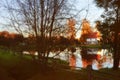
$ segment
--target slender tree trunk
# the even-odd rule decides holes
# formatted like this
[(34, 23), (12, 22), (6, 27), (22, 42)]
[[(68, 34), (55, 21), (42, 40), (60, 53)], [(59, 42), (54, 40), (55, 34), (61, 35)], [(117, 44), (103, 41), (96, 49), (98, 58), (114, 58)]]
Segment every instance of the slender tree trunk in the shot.
[(114, 62), (113, 66), (114, 64), (113, 68), (114, 70), (118, 70), (119, 69), (119, 65), (120, 57), (118, 52), (114, 54)]
[(114, 58), (113, 67), (114, 70), (118, 70), (119, 66), (119, 58), (120, 60), (118, 51), (115, 47), (114, 57), (112, 58)]
[(119, 64), (120, 57), (119, 53), (120, 55), (119, 51), (120, 53), (119, 48), (119, 44), (118, 37), (118, 33), (116, 31), (115, 36), (114, 48), (114, 52), (113, 57), (114, 58), (113, 67), (114, 70), (118, 70), (119, 68)]

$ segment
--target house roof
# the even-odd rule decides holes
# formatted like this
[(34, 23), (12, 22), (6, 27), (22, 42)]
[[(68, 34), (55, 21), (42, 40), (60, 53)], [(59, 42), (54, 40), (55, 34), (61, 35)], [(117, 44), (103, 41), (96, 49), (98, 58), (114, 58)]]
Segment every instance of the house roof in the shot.
[(97, 38), (97, 32), (93, 32), (89, 34), (88, 33), (88, 38)]

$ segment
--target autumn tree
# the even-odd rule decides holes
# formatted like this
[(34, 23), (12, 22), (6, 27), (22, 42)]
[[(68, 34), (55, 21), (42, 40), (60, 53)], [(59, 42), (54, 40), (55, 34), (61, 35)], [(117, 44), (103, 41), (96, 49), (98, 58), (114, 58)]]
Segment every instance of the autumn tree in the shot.
[(92, 31), (89, 23), (85, 18), (82, 23), (82, 26), (81, 35), (80, 39), (82, 43), (86, 43), (86, 41), (88, 37), (89, 33), (90, 35)]
[(75, 30), (75, 26), (76, 22), (75, 19), (73, 19), (72, 17), (68, 19), (68, 24), (67, 22), (68, 28), (68, 38), (73, 39), (75, 39), (75, 33), (76, 35)]

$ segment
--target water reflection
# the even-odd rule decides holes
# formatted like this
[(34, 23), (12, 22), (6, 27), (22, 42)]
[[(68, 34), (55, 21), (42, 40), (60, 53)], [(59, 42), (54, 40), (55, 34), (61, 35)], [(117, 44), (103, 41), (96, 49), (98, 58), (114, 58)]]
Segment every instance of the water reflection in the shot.
[[(88, 64), (89, 65), (92, 65), (92, 69), (97, 70), (101, 69), (102, 68), (112, 68), (113, 66), (113, 58), (112, 53), (109, 53), (108, 50), (104, 49), (98, 49), (94, 50), (96, 49), (93, 49), (89, 50), (91, 49), (87, 50), (82, 50), (78, 48), (76, 48), (76, 51), (72, 53), (70, 51), (66, 50), (60, 53), (59, 55), (55, 57), (55, 58), (59, 58), (57, 57), (59, 56), (60, 59), (67, 61), (71, 64), (72, 60), (70, 63), (69, 57), (70, 59), (70, 54), (74, 54), (76, 58), (76, 60), (75, 64), (77, 64), (74, 66), (78, 68), (76, 69), (80, 68), (78, 69), (82, 68), (86, 68)], [(54, 56), (52, 55), (56, 53), (52, 53), (51, 56)]]
[[(98, 70), (102, 68), (112, 68), (113, 66), (113, 57), (112, 53), (111, 53), (106, 49), (89, 49), (87, 50), (83, 49), (81, 50), (80, 48), (76, 48), (75, 52), (74, 50), (73, 52), (67, 49), (66, 49), (63, 51), (50, 52), (49, 58), (50, 57), (52, 57), (67, 61), (67, 62), (71, 63), (69, 64), (71, 67), (71, 64), (75, 64), (75, 66), (77, 69), (86, 68), (88, 65), (92, 65), (92, 69), (97, 70)], [(70, 56), (72, 53), (75, 57), (75, 59), (71, 59), (70, 61)], [(28, 52), (24, 51), (24, 54), (33, 54), (33, 52)], [(34, 55), (37, 55), (37, 52), (34, 52)], [(57, 54), (59, 55), (56, 55)], [(72, 61), (73, 60), (75, 61)], [(120, 68), (120, 65), (119, 66)]]

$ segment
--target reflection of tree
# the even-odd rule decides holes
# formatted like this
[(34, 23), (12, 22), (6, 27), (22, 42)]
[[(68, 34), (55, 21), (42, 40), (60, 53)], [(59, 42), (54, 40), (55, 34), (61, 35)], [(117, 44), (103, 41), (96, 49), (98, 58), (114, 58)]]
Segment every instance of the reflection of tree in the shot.
[(83, 49), (81, 50), (81, 54), (83, 61), (83, 65), (87, 65), (85, 66), (90, 65), (91, 65), (93, 61), (93, 60), (97, 59), (95, 60), (99, 59), (97, 58), (97, 54), (88, 54), (88, 49)]

